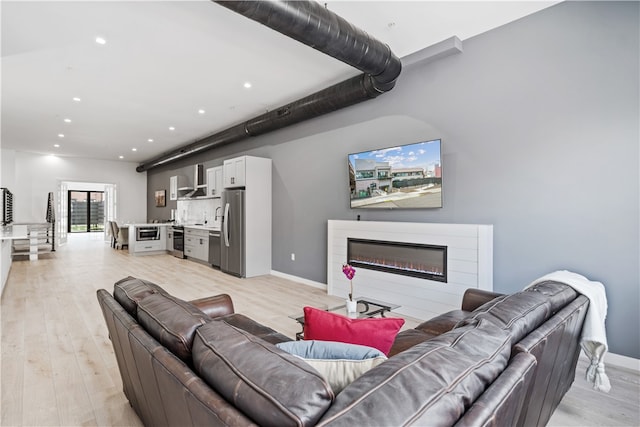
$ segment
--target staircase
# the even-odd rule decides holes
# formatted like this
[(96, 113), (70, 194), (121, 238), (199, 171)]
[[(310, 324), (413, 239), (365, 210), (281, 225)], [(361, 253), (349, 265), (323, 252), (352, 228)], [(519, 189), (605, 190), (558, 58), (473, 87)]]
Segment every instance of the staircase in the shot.
[(55, 252), (55, 216), (53, 194), (51, 191), (48, 196), (46, 219), (46, 223), (31, 223), (13, 224), (17, 226), (26, 226), (28, 238), (13, 240), (12, 247), (12, 257), (29, 256), (29, 260), (37, 260), (40, 255), (52, 252)]

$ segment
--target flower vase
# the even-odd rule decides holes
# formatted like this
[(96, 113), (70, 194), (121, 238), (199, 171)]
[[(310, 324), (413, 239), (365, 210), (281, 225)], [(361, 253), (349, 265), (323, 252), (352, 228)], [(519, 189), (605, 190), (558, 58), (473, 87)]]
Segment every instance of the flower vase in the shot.
[(357, 311), (357, 301), (355, 300), (346, 299), (346, 304), (347, 312), (350, 313), (356, 313)]

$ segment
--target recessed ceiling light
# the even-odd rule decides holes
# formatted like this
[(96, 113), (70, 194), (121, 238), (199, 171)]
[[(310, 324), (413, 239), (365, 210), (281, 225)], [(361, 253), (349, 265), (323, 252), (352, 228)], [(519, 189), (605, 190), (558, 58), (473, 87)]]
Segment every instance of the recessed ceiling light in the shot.
[(58, 144), (54, 144), (55, 149), (56, 148), (59, 148), (61, 146)]
[(71, 119), (67, 118), (65, 118), (64, 121), (66, 123), (71, 123)]
[(107, 40), (102, 37), (96, 37), (95, 42), (98, 44), (105, 45)]
[(247, 88), (248, 89), (252, 87), (252, 86), (251, 82), (246, 82), (243, 84), (244, 88)]
[(121, 155), (120, 154), (119, 159), (123, 159), (124, 157), (125, 156)]
[(174, 131), (175, 129), (175, 127), (171, 126), (168, 128), (170, 131)]
[(76, 102), (80, 102), (81, 100), (82, 99), (78, 97), (75, 97), (71, 99)]
[(137, 148), (132, 148), (132, 151), (135, 151), (133, 152), (137, 151)]
[(150, 143), (154, 142), (155, 141), (151, 138), (150, 137), (147, 141)]
[(201, 109), (199, 109), (198, 112), (200, 114), (204, 114), (205, 112), (205, 110)]
[(65, 135), (61, 133), (59, 134), (58, 135), (59, 138), (64, 138)]

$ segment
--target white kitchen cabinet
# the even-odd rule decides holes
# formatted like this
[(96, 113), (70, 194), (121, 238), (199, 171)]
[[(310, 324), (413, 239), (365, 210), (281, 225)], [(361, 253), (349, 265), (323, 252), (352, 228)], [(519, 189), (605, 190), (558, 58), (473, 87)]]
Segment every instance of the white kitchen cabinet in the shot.
[(184, 254), (189, 258), (194, 258), (204, 262), (208, 262), (209, 242), (209, 234), (208, 230), (204, 230), (185, 227), (184, 242)]
[(173, 251), (173, 228), (171, 227), (167, 227), (166, 232), (166, 250), (169, 251)]
[(171, 176), (170, 178), (169, 193), (169, 199), (172, 200), (177, 200), (178, 196), (178, 177), (176, 176)]
[(223, 187), (223, 166), (219, 166), (217, 167), (209, 168), (206, 170), (207, 192), (207, 196), (215, 197), (221, 195)]
[(166, 250), (166, 241), (156, 240), (151, 241), (134, 242), (133, 246), (130, 242), (129, 247), (134, 250), (132, 251), (136, 254), (143, 252), (147, 252), (164, 251)]
[(194, 189), (193, 186), (185, 176), (181, 175), (170, 176), (169, 193), (169, 200), (177, 200), (180, 196), (182, 192), (190, 191)]
[(225, 160), (223, 166), (223, 172), (224, 188), (232, 188), (245, 187), (246, 183), (246, 155), (241, 157)]

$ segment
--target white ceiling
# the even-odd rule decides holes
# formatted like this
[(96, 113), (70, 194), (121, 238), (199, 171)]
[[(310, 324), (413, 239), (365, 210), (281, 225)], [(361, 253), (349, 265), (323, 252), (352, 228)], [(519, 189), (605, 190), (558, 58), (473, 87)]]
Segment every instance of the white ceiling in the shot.
[[(1, 138), (2, 148), (68, 156), (141, 162), (324, 88), (359, 73), (355, 69), (207, 0), (189, 1), (71, 1), (1, 1)], [(392, 51), (400, 58), (455, 35), (463, 40), (552, 5), (557, 2), (527, 1), (408, 1), (327, 1), (328, 8), (391, 47)], [(104, 46), (95, 42), (97, 35), (106, 38)], [(243, 87), (244, 82), (252, 82), (250, 90)]]

